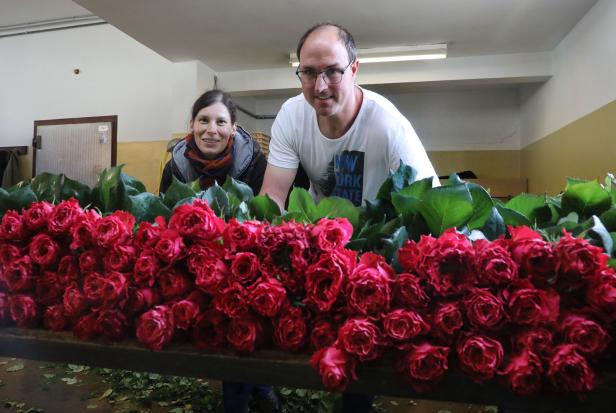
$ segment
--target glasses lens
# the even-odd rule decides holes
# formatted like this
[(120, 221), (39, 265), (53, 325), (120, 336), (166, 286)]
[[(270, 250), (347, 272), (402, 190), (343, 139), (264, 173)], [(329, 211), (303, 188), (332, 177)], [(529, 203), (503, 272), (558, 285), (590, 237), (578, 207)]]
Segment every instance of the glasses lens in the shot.
[(331, 84), (334, 83), (338, 83), (340, 82), (342, 78), (342, 74), (339, 70), (335, 69), (329, 69), (324, 72), (327, 83)]

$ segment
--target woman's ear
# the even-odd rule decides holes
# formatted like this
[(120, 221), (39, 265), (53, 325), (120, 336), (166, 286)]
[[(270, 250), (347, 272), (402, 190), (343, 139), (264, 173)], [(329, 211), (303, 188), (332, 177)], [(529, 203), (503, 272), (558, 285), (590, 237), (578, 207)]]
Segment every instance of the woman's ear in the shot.
[(189, 123), (189, 132), (192, 133), (194, 132), (193, 125), (194, 127), (194, 121), (192, 118)]
[(236, 133), (237, 129), (237, 123), (233, 123), (232, 130), (234, 135)]

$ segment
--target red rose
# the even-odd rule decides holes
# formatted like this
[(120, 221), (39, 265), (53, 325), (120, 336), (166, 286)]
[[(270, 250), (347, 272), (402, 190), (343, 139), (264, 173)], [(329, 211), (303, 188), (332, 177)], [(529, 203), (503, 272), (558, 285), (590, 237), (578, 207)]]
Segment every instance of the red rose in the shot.
[(210, 349), (222, 347), (226, 342), (226, 327), (227, 320), (223, 314), (214, 309), (211, 309), (199, 315), (192, 329), (192, 344), (198, 349)]
[(344, 391), (348, 385), (349, 379), (358, 380), (355, 371), (356, 362), (354, 358), (338, 348), (332, 346), (321, 349), (314, 353), (310, 360), (311, 367), (318, 371), (322, 379), (323, 385), (330, 391)]
[(228, 324), (226, 338), (229, 343), (237, 352), (253, 352), (255, 348), (262, 338), (262, 327), (258, 319), (247, 312), (240, 317), (232, 318)]
[(559, 277), (559, 281), (569, 286), (577, 286), (582, 284), (590, 278), (604, 269), (609, 258), (604, 252), (602, 248), (591, 245), (584, 239), (574, 237), (567, 233), (563, 229), (563, 236), (556, 245), (554, 249), (555, 256), (557, 257), (557, 270)]
[(513, 357), (511, 359), (507, 365), (500, 374), (507, 376), (506, 381), (508, 386), (515, 393), (526, 396), (533, 395), (540, 391), (542, 384), (543, 368), (541, 360), (536, 354), (524, 348), (520, 353)]
[(549, 324), (555, 322), (558, 317), (560, 297), (554, 290), (541, 290), (534, 288), (528, 280), (520, 280), (513, 284), (510, 290), (505, 291), (503, 295), (506, 301), (508, 309), (508, 313), (511, 321), (516, 324), (536, 327), (541, 324)]
[(481, 239), (474, 242), (473, 246), (476, 253), (476, 264), (478, 269), (480, 269), (480, 275), (478, 278), (479, 285), (491, 287), (509, 283), (518, 277), (518, 266), (513, 260), (508, 250), (497, 243)]
[(26, 226), (30, 231), (34, 231), (45, 230), (50, 216), (53, 211), (53, 205), (45, 201), (38, 202), (32, 203), (30, 207), (24, 210), (22, 215), (23, 221)]
[(78, 222), (83, 218), (84, 212), (75, 198), (71, 198), (68, 200), (63, 201), (56, 205), (51, 213), (47, 226), (50, 233), (54, 235), (64, 235), (68, 233), (73, 225)]
[(434, 238), (428, 236), (422, 235), (419, 243), (412, 241), (406, 241), (402, 248), (398, 249), (398, 261), (404, 270), (410, 273), (417, 274), (420, 270), (422, 252), (420, 248), (420, 243), (424, 248), (426, 244), (434, 242)]
[(383, 257), (370, 252), (363, 254), (358, 265), (349, 276), (346, 288), (346, 297), (350, 308), (359, 314), (371, 316), (378, 316), (380, 313), (388, 311), (390, 305), (391, 291), (390, 287), (393, 283), (395, 275), (394, 269), (386, 263)]
[(469, 322), (476, 328), (492, 330), (497, 329), (502, 326), (505, 320), (505, 312), (501, 300), (492, 294), (489, 290), (485, 289), (473, 288), (469, 292), (464, 298), (463, 302)]
[(223, 260), (219, 259), (213, 259), (204, 263), (202, 267), (197, 269), (195, 280), (196, 287), (203, 292), (213, 295), (217, 294), (221, 288), (225, 287), (229, 281), (229, 270)]
[(136, 335), (140, 343), (152, 351), (159, 351), (172, 341), (175, 328), (173, 313), (171, 309), (167, 306), (159, 305), (143, 314), (137, 321), (136, 326)]
[(22, 292), (30, 289), (34, 286), (31, 260), (28, 256), (24, 256), (6, 265), (3, 278), (10, 292)]
[(157, 257), (162, 261), (169, 264), (173, 264), (180, 259), (183, 258), (185, 247), (185, 245), (180, 235), (175, 230), (166, 230), (161, 233), (159, 239), (154, 247), (154, 251)]
[(611, 339), (606, 330), (600, 324), (581, 314), (569, 314), (563, 318), (560, 324), (560, 330), (563, 336), (563, 342), (575, 345), (578, 352), (585, 356), (592, 357), (598, 357), (605, 351)]
[(186, 261), (189, 271), (193, 274), (198, 274), (204, 266), (208, 265), (211, 261), (215, 261), (219, 259), (224, 259), (227, 252), (219, 242), (210, 242), (203, 244), (194, 244), (189, 248)]
[(309, 266), (306, 272), (306, 302), (314, 306), (321, 312), (326, 312), (330, 311), (337, 299), (350, 270), (354, 267), (355, 253), (348, 253), (347, 250), (336, 250), (326, 254), (322, 254), (316, 262)]
[(441, 379), (448, 368), (448, 361), (449, 347), (435, 346), (427, 342), (424, 342), (416, 345), (412, 345), (410, 349), (401, 360), (398, 364), (398, 369), (409, 382), (416, 392), (425, 392), (431, 390), (434, 385)]
[(534, 328), (536, 329), (524, 330), (516, 334), (514, 338), (515, 347), (521, 350), (523, 349), (527, 349), (531, 352), (539, 355), (544, 356), (551, 352), (553, 347), (553, 336), (551, 331), (544, 328)]
[(163, 217), (159, 216), (155, 218), (155, 224), (148, 222), (144, 221), (140, 223), (138, 229), (135, 234), (133, 238), (134, 244), (138, 249), (143, 250), (153, 248), (156, 243), (158, 242), (160, 234), (166, 227), (165, 221)]
[(66, 255), (61, 258), (58, 265), (57, 273), (61, 283), (65, 285), (80, 278), (80, 274), (77, 260), (74, 256)]
[(102, 297), (103, 301), (106, 305), (112, 305), (126, 300), (128, 292), (128, 282), (126, 276), (119, 272), (111, 271), (104, 274), (103, 279), (104, 280), (103, 285)]
[(46, 308), (43, 314), (43, 324), (46, 329), (53, 331), (61, 331), (65, 330), (69, 323), (68, 317), (64, 314), (63, 304), (57, 304)]
[(15, 260), (21, 257), (22, 255), (20, 248), (14, 245), (4, 241), (0, 241), (0, 269), (3, 265), (6, 266)]
[(87, 298), (82, 292), (77, 285), (70, 285), (64, 290), (63, 299), (63, 305), (64, 311), (68, 317), (76, 317), (82, 315), (89, 307)]
[(541, 235), (527, 227), (522, 226), (516, 228), (509, 226), (508, 229), (512, 237), (510, 247), (511, 256), (518, 265), (521, 275), (530, 278), (534, 284), (541, 287), (546, 287), (555, 275), (556, 261), (551, 244), (543, 240)]
[(337, 328), (332, 322), (322, 319), (315, 322), (311, 330), (310, 337), (310, 345), (313, 350), (319, 350), (323, 348), (331, 346), (335, 343), (337, 334)]
[(186, 204), (176, 207), (169, 221), (169, 228), (175, 230), (183, 237), (194, 239), (199, 239), (208, 241), (216, 239), (221, 235), (225, 225), (224, 221), (218, 218), (214, 212), (205, 201), (199, 199), (195, 199), (192, 205)]
[(500, 342), (494, 339), (480, 335), (468, 335), (460, 340), (457, 346), (457, 353), (459, 362), (461, 369), (471, 377), (474, 381), (479, 383), (493, 378), (503, 360), (504, 355), (504, 351)]
[(160, 301), (159, 293), (155, 288), (129, 288), (127, 301), (125, 307), (128, 312), (135, 313), (140, 313), (149, 309), (157, 305)]
[(8, 302), (8, 297), (5, 292), (4, 292), (0, 290), (0, 326), (1, 326), (8, 322), (10, 318), (10, 312)]
[(350, 354), (358, 356), (360, 361), (372, 360), (379, 357), (379, 346), (381, 342), (381, 334), (376, 325), (367, 319), (363, 318), (348, 318), (338, 331), (338, 339), (343, 350)]
[(322, 218), (318, 222), (312, 229), (311, 232), (316, 247), (322, 251), (331, 251), (343, 247), (350, 239), (353, 233), (353, 228), (347, 218), (336, 218), (332, 219)]
[(564, 344), (556, 347), (553, 352), (552, 357), (547, 361), (548, 369), (546, 376), (555, 389), (566, 392), (576, 392), (583, 393), (591, 391), (595, 385), (595, 374), (588, 364), (587, 360), (577, 352), (576, 346), (569, 344)]
[(410, 308), (419, 307), (427, 307), (430, 301), (430, 299), (421, 284), (420, 280), (417, 276), (407, 273), (402, 273), (397, 276), (394, 283), (394, 294), (395, 300), (399, 305)]
[(281, 307), (286, 303), (287, 299), (286, 291), (280, 282), (273, 278), (268, 278), (267, 280), (257, 283), (249, 289), (249, 301), (252, 308), (258, 313), (266, 317), (273, 317), (277, 315)]
[(53, 265), (58, 259), (60, 250), (59, 246), (49, 235), (41, 233), (33, 237), (29, 246), (29, 255), (32, 261), (42, 267), (48, 267)]
[(19, 294), (17, 295), (9, 296), (8, 301), (9, 312), (12, 319), (17, 325), (19, 327), (25, 328), (34, 327), (37, 325), (39, 314), (39, 309), (35, 301), (31, 296), (23, 294)]
[(475, 252), (467, 238), (463, 235), (456, 232), (455, 227), (444, 232), (438, 239), (432, 240), (427, 237), (421, 237), (418, 247), (421, 252), (421, 258), (418, 274), (428, 279), (436, 294), (445, 296), (462, 292), (476, 284)]
[(35, 284), (35, 297), (38, 305), (47, 306), (60, 303), (61, 302), (65, 286), (61, 283), (59, 278), (55, 272), (45, 271), (41, 276), (36, 279)]
[(112, 342), (118, 342), (124, 339), (128, 333), (128, 321), (125, 315), (120, 310), (114, 310), (106, 309), (99, 312), (96, 319), (97, 325), (97, 331), (108, 340)]
[(73, 327), (73, 332), (74, 336), (82, 340), (91, 340), (99, 334), (98, 326), (98, 322), (97, 320), (98, 316), (97, 312), (93, 312), (85, 315), (79, 318), (75, 323)]
[(25, 238), (27, 233), (27, 229), (24, 223), (23, 218), (19, 213), (13, 210), (7, 210), (4, 214), (0, 223), (0, 240), (8, 240), (17, 241), (21, 240)]
[(260, 275), (259, 270), (259, 260), (255, 254), (248, 252), (242, 252), (235, 254), (231, 262), (231, 272), (235, 280), (244, 286), (248, 286), (254, 283)]
[(93, 245), (95, 226), (96, 222), (102, 217), (94, 210), (89, 210), (69, 228), (72, 240), (70, 244), (70, 249), (75, 250), (81, 248), (88, 248)]
[(448, 303), (441, 303), (435, 310), (432, 319), (433, 331), (437, 337), (444, 338), (449, 338), (455, 335), (462, 329), (464, 322), (463, 314), (459, 304), (456, 302), (452, 302)]
[(221, 290), (218, 295), (216, 295), (213, 302), (216, 309), (229, 317), (234, 318), (246, 312), (246, 305), (248, 297), (248, 294), (245, 288), (238, 283), (233, 282), (227, 287)]
[(273, 333), (274, 343), (283, 350), (290, 351), (297, 351), (305, 344), (307, 333), (306, 319), (300, 307), (288, 307), (274, 322), (274, 335)]
[(247, 251), (259, 247), (259, 243), (264, 226), (262, 222), (256, 221), (246, 221), (239, 223), (235, 218), (231, 218), (224, 230), (223, 235), (224, 243), (230, 251)]
[(152, 251), (145, 251), (136, 259), (133, 269), (133, 280), (139, 287), (151, 287), (154, 285), (156, 276), (160, 269), (160, 263)]
[(173, 267), (168, 267), (161, 270), (158, 275), (158, 283), (162, 297), (166, 300), (178, 299), (186, 294), (194, 287), (193, 282), (187, 274)]
[(186, 330), (190, 329), (194, 324), (200, 312), (200, 307), (199, 303), (194, 300), (188, 299), (184, 299), (174, 303), (171, 308), (173, 312), (176, 323), (176, 329)]
[(414, 311), (409, 310), (397, 309), (385, 315), (383, 319), (383, 327), (384, 333), (392, 339), (398, 342), (409, 340), (420, 335), (427, 334), (430, 330), (430, 326), (424, 320), (421, 315)]
[(118, 245), (106, 253), (103, 259), (105, 269), (108, 271), (125, 271), (134, 267), (134, 264), (136, 255), (136, 251), (134, 247), (129, 245)]
[(79, 255), (79, 268), (81, 273), (84, 274), (95, 271), (98, 271), (102, 269), (102, 260), (99, 253), (94, 250), (88, 250)]
[(94, 226), (94, 237), (96, 245), (105, 248), (109, 248), (116, 247), (125, 243), (130, 238), (135, 221), (135, 218), (130, 213), (123, 211), (116, 211), (111, 215), (107, 216), (97, 220)]
[(610, 268), (602, 271), (590, 280), (586, 294), (586, 298), (591, 307), (602, 314), (610, 320), (616, 320), (616, 272)]

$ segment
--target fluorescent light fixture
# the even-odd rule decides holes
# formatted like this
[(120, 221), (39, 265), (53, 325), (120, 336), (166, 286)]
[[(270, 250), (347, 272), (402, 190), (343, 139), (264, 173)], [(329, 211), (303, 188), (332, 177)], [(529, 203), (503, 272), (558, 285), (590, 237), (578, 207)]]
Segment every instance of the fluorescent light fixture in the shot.
[(21, 35), (58, 30), (68, 29), (78, 27), (106, 24), (106, 21), (94, 15), (85, 15), (62, 18), (23, 23), (10, 25), (0, 26), (0, 38), (5, 37)]
[[(399, 61), (425, 60), (436, 59), (442, 59), (447, 57), (447, 43), (439, 43), (439, 44), (407, 46), (361, 49), (357, 49), (357, 58), (360, 63), (394, 62)], [(290, 62), (291, 66), (296, 67), (300, 64), (295, 53), (290, 53)]]

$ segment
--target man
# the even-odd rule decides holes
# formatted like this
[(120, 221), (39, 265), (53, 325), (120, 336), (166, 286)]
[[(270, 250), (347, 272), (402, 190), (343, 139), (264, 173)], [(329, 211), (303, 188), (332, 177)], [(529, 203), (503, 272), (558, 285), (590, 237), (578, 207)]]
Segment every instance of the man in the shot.
[[(419, 179), (436, 175), (424, 149), (409, 121), (385, 98), (373, 92), (361, 88), (354, 83), (360, 63), (356, 60), (356, 50), (353, 38), (346, 29), (331, 23), (321, 23), (308, 30), (301, 38), (297, 48), (297, 54), (300, 64), (296, 72), (301, 82), (302, 94), (290, 99), (284, 103), (272, 127), (272, 138), (269, 148), (270, 152), (261, 194), (267, 193), (282, 208), (300, 163), (304, 168), (310, 180), (310, 190), (316, 202), (325, 196), (339, 196), (349, 199), (356, 205), (375, 198), (380, 186), (387, 178), (389, 172), (397, 169), (401, 160), (417, 170)], [(434, 183), (438, 185), (436, 177)]]
[[(310, 180), (310, 191), (316, 201), (330, 195), (344, 197), (359, 206), (364, 200), (376, 198), (378, 190), (390, 172), (398, 168), (400, 160), (416, 169), (418, 178), (434, 177), (434, 184), (438, 186), (438, 179), (422, 145), (408, 120), (385, 98), (373, 92), (361, 88), (354, 83), (360, 63), (356, 60), (356, 48), (352, 35), (343, 27), (330, 23), (322, 23), (312, 27), (300, 39), (297, 49), (299, 64), (296, 74), (300, 78), (303, 93), (284, 103), (273, 125), (268, 164), (260, 193), (269, 195), (282, 209), (300, 164), (305, 170)], [(373, 396), (344, 393), (343, 408), (345, 412), (363, 413), (371, 409)]]

